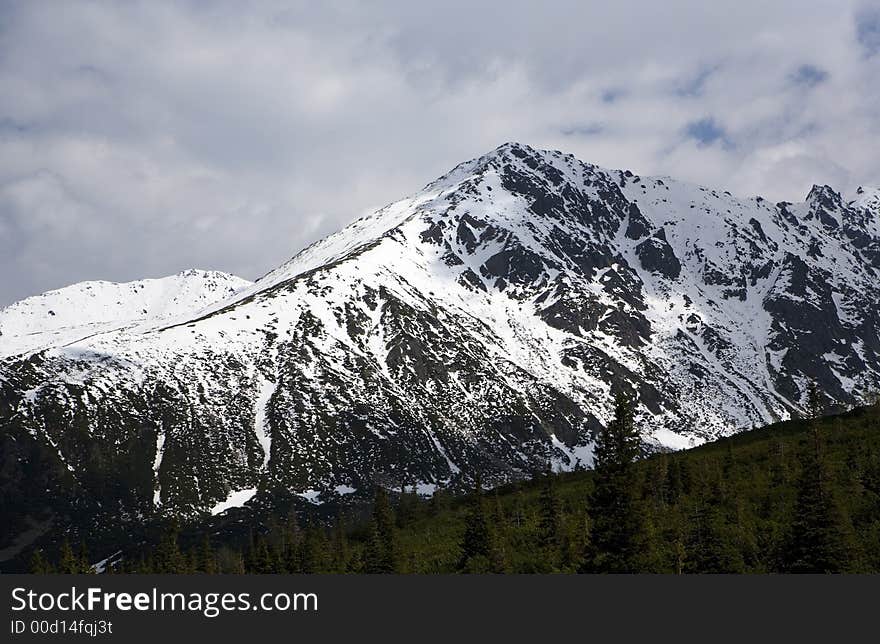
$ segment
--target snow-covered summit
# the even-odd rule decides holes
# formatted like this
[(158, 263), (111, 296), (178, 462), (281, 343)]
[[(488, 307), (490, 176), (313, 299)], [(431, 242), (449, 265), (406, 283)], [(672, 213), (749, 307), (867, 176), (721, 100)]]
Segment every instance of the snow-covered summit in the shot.
[(134, 325), (159, 323), (190, 314), (218, 301), (231, 297), (236, 291), (249, 285), (248, 281), (222, 272), (190, 269), (168, 277), (119, 283), (104, 281), (85, 281), (24, 299), (0, 310), (0, 357), (14, 355), (83, 340), (92, 335)]

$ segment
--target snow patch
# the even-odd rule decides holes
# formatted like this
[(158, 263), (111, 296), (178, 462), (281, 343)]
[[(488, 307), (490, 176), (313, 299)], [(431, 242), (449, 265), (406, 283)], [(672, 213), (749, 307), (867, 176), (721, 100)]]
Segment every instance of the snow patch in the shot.
[(297, 492), (296, 495), (308, 501), (313, 504), (318, 505), (322, 504), (319, 498), (321, 491), (319, 490), (312, 489), (301, 492)]
[(275, 384), (265, 378), (260, 378), (258, 386), (258, 393), (255, 406), (255, 414), (254, 431), (258, 441), (263, 451), (264, 456), (261, 468), (264, 470), (267, 468), (271, 452), (271, 434), (267, 416), (267, 407), (275, 388)]
[(257, 488), (249, 488), (230, 492), (226, 499), (216, 504), (210, 511), (211, 515), (215, 516), (220, 514), (231, 508), (242, 506), (252, 499), (257, 492)]

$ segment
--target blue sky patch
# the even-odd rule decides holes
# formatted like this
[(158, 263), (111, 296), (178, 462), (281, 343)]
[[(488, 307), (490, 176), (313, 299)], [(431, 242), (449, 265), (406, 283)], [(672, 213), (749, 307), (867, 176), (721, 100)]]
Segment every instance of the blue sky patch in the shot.
[(880, 53), (880, 9), (870, 9), (859, 13), (856, 17), (856, 36), (859, 43), (864, 49), (868, 56), (872, 56)]
[(820, 84), (829, 78), (829, 73), (811, 64), (803, 64), (791, 75), (791, 80), (796, 84), (808, 87), (813, 87)]
[(687, 124), (685, 128), (685, 133), (687, 137), (695, 140), (702, 145), (710, 145), (716, 142), (721, 141), (727, 144), (728, 142), (726, 132), (713, 118), (707, 117)]

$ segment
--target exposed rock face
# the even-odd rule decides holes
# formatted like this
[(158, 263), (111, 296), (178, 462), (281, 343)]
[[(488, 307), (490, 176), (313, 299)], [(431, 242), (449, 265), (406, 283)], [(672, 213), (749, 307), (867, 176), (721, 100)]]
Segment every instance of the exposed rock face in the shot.
[(0, 492), (11, 522), (26, 511), (15, 498), (65, 514), (89, 512), (132, 518), (160, 511), (189, 514), (208, 511), (234, 491), (249, 489), (330, 495), (374, 484), (443, 484), (481, 471), (490, 483), (527, 475), (552, 459), (560, 468), (589, 463), (593, 433), (611, 415), (611, 382), (638, 394), (638, 422), (648, 443), (676, 448), (785, 417), (804, 404), (807, 379), (815, 378), (831, 405), (852, 405), (880, 376), (880, 197), (865, 188), (850, 202), (828, 188), (814, 188), (804, 204), (737, 199), (725, 192), (599, 168), (566, 155), (509, 143), (483, 157), (462, 164), (412, 197), (391, 205), (308, 248), (251, 286), (190, 317), (113, 330), (0, 360), (0, 403), (5, 481)]

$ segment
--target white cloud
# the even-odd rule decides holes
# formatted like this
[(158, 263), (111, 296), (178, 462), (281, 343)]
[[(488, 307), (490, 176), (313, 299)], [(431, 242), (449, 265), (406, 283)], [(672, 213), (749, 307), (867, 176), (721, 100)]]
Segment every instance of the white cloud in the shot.
[[(880, 68), (870, 54), (873, 14), (865, 2), (679, 2), (623, 2), (599, 8), (581, 2), (531, 3), (372, 3), (361, 5), (273, 2), (10, 3), (0, 37), (0, 284), (0, 303), (82, 279), (125, 279), (166, 274), (191, 266), (227, 270), (252, 279), (315, 240), (365, 212), (414, 191), (455, 164), (510, 140), (571, 151), (586, 161), (653, 174), (668, 174), (750, 195), (792, 200), (802, 198), (812, 183), (831, 183), (846, 191), (861, 183), (880, 183), (880, 160), (873, 149), (880, 120)], [(687, 135), (689, 123), (712, 122), (725, 136), (699, 144)]]

